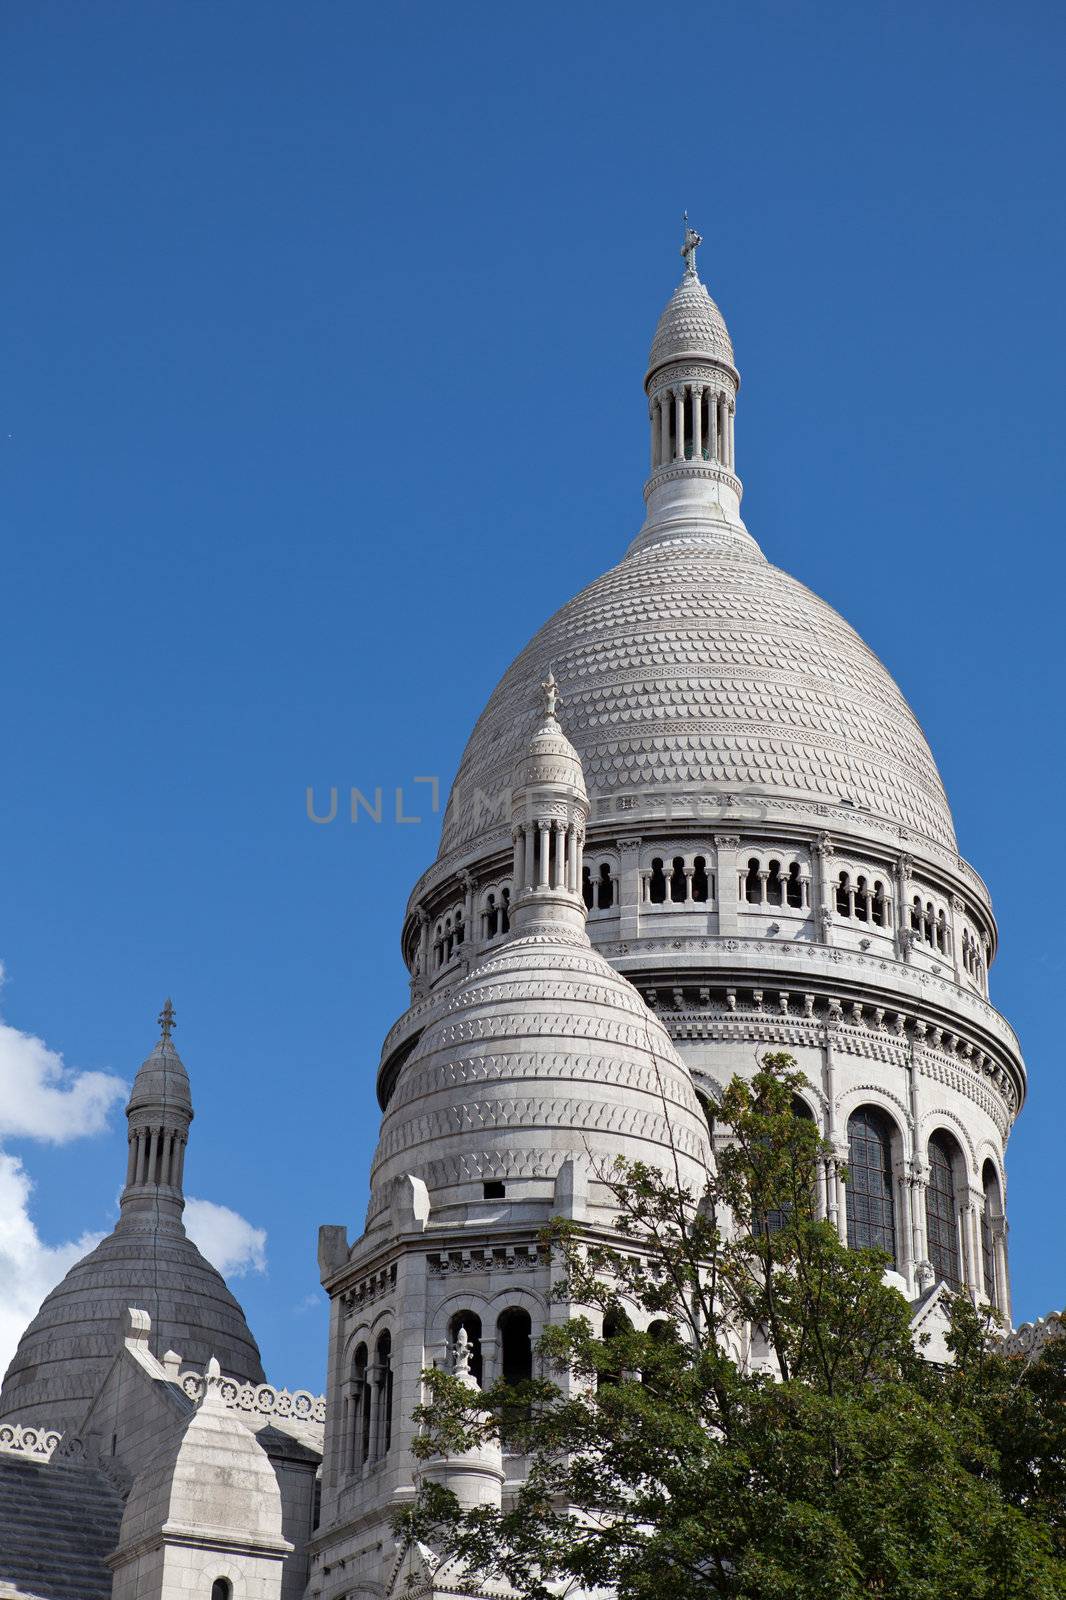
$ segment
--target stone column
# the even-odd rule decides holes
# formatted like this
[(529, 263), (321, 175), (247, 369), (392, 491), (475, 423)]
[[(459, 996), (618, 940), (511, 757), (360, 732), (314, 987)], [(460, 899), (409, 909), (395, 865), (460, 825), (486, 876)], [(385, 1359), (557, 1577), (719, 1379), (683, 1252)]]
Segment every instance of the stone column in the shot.
[(637, 938), (639, 931), (641, 880), (639, 860), (640, 837), (622, 837), (618, 841), (620, 857), (618, 892), (619, 920), (619, 938), (623, 942)]
[(702, 461), (702, 398), (704, 390), (702, 386), (695, 386), (691, 389), (693, 413), (693, 461)]
[(729, 466), (728, 454), (727, 398), (723, 392), (717, 396), (717, 412), (718, 456), (720, 464), (725, 467)]
[(552, 877), (552, 887), (558, 890), (564, 890), (566, 886), (566, 872), (565, 853), (566, 831), (565, 824), (560, 821), (553, 821), (552, 828), (554, 851), (554, 869)]
[(913, 942), (909, 922), (909, 905), (908, 886), (913, 867), (913, 861), (909, 855), (903, 854), (897, 860), (894, 870), (896, 893), (896, 928), (897, 946), (901, 959), (905, 961), (909, 960)]
[(679, 461), (684, 460), (684, 404), (685, 390), (684, 386), (678, 386), (672, 390), (675, 404), (675, 425), (676, 435), (674, 460)]
[(653, 475), (658, 465), (659, 428), (656, 404), (652, 403), (649, 408), (650, 432), (651, 437), (650, 444), (650, 471)]
[(515, 898), (519, 896), (525, 886), (525, 858), (526, 850), (524, 829), (519, 825), (512, 830), (512, 835), (514, 851), (514, 864), (513, 869)]
[(913, 1272), (912, 1248), (913, 1244), (911, 1229), (908, 1163), (904, 1157), (893, 1161), (894, 1188), (895, 1229), (898, 1261), (895, 1266), (910, 1286)]
[(735, 451), (734, 428), (735, 404), (731, 399), (727, 405), (728, 453), (728, 465), (731, 470), (735, 470)]
[(537, 879), (537, 887), (548, 887), (550, 863), (549, 857), (551, 840), (550, 825), (549, 821), (539, 821), (535, 824), (539, 832), (539, 857)]
[(738, 876), (737, 855), (740, 845), (739, 835), (714, 835), (717, 858), (716, 866), (718, 895), (718, 935), (735, 935), (738, 931)]
[(994, 1216), (991, 1221), (995, 1277), (995, 1293), (997, 1307), (1010, 1323), (1011, 1320), (1011, 1300), (1006, 1242), (1007, 1226), (1005, 1216)]
[(660, 439), (660, 466), (666, 466), (670, 460), (669, 436), (670, 410), (670, 390), (661, 392), (658, 402), (660, 415), (661, 432)]
[(976, 1302), (983, 1286), (981, 1235), (980, 1229), (984, 1198), (983, 1191), (968, 1185), (962, 1208), (966, 1224), (963, 1236), (965, 1242), (964, 1253), (964, 1263), (972, 1298)]
[(833, 943), (832, 933), (833, 925), (833, 888), (832, 883), (833, 841), (827, 833), (815, 840), (812, 849), (818, 908), (817, 916), (820, 939), (823, 944), (829, 945)]
[(708, 433), (707, 444), (710, 461), (716, 464), (719, 460), (718, 429), (717, 425), (718, 417), (717, 397), (712, 391), (708, 391)]
[(964, 981), (964, 971), (962, 963), (962, 946), (963, 914), (966, 906), (959, 896), (951, 896), (951, 917), (949, 925), (949, 936), (956, 982), (962, 985)]

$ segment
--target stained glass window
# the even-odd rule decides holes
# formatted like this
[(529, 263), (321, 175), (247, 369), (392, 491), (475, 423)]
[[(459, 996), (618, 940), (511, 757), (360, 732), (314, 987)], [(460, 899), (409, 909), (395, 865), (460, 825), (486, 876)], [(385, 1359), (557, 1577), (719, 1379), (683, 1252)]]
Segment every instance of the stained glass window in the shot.
[(848, 1244), (853, 1248), (880, 1248), (896, 1262), (896, 1248), (891, 1159), (891, 1126), (886, 1115), (876, 1107), (866, 1106), (854, 1112), (848, 1122), (849, 1157), (846, 1196)]

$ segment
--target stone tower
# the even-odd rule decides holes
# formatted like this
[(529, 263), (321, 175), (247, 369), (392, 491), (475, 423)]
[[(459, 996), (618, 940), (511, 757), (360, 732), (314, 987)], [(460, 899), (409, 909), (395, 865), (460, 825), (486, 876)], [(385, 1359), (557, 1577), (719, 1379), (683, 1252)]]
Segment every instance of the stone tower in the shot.
[[(542, 709), (517, 761), (512, 792), (511, 910), (509, 931), (434, 1009), (417, 1044), (381, 1087), (385, 1105), (364, 1235), (349, 1249), (343, 1228), (322, 1229), (319, 1261), (331, 1304), (326, 1450), (320, 1527), (309, 1592), (333, 1595), (390, 1583), (389, 1514), (414, 1494), (411, 1413), (420, 1400), (422, 1367), (447, 1364), (475, 1382), (530, 1376), (533, 1344), (547, 1321), (568, 1314), (550, 1299), (554, 1266), (537, 1247), (538, 1230), (553, 1215), (571, 1216), (595, 1234), (608, 1234), (616, 1209), (597, 1173), (619, 1153), (672, 1167), (675, 1156), (686, 1181), (701, 1190), (711, 1157), (707, 1122), (687, 1068), (637, 992), (588, 942), (580, 866), (588, 808), (581, 763), (555, 715), (557, 693), (549, 673)], [(523, 1470), (523, 1460), (495, 1452), (434, 1469), (468, 1503), (496, 1503)]]

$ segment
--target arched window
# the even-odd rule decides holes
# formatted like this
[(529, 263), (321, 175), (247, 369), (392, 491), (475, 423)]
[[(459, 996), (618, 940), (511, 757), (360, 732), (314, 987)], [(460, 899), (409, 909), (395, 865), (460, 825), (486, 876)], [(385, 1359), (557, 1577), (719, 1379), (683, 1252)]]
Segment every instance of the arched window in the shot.
[(867, 877), (859, 875), (856, 881), (855, 898), (855, 915), (856, 919), (864, 922), (869, 920), (869, 896)]
[(848, 1166), (846, 1200), (848, 1245), (853, 1248), (873, 1247), (886, 1251), (895, 1264), (896, 1247), (892, 1180), (891, 1125), (885, 1113), (872, 1105), (857, 1108), (848, 1121)]
[(482, 1326), (480, 1316), (468, 1310), (461, 1310), (453, 1315), (449, 1323), (449, 1343), (448, 1362), (450, 1367), (456, 1341), (461, 1328), (465, 1328), (470, 1344), (471, 1353), (470, 1372), (481, 1387), (483, 1372), (482, 1347)]
[(836, 893), (836, 907), (839, 915), (846, 917), (851, 915), (850, 879), (848, 872), (842, 871), (839, 875)]
[(776, 860), (770, 860), (766, 888), (766, 903), (771, 905), (780, 906), (783, 900), (783, 890), (781, 877), (780, 862)]
[(375, 1385), (376, 1392), (377, 1420), (376, 1438), (374, 1442), (374, 1459), (385, 1455), (391, 1447), (393, 1399), (392, 1342), (390, 1332), (386, 1329), (379, 1337), (376, 1348)]
[(981, 1221), (981, 1247), (984, 1290), (990, 1302), (998, 1308), (1002, 1305), (995, 1265), (994, 1224), (1002, 1215), (998, 1176), (992, 1161), (986, 1161), (982, 1171), (983, 1203)]
[[(632, 1323), (627, 1314), (621, 1310), (611, 1310), (604, 1317), (602, 1329), (603, 1342), (608, 1343), (619, 1336), (632, 1331)], [(599, 1383), (603, 1385), (610, 1385), (620, 1382), (620, 1374), (609, 1373), (600, 1375)]]
[(598, 880), (596, 886), (596, 903), (597, 909), (602, 910), (610, 909), (613, 904), (613, 891), (614, 887), (609, 863), (601, 863), (599, 867)]
[(912, 930), (921, 933), (923, 924), (922, 909), (920, 897), (916, 895), (913, 899), (910, 918), (910, 923)]
[(883, 881), (877, 879), (874, 884), (872, 907), (872, 922), (878, 926), (885, 926), (886, 920), (886, 900)]
[(594, 888), (592, 880), (591, 869), (587, 864), (582, 866), (582, 896), (587, 909), (592, 910), (594, 902)]
[(530, 1314), (524, 1308), (515, 1307), (507, 1309), (500, 1314), (497, 1324), (500, 1347), (500, 1375), (505, 1383), (512, 1385), (529, 1380), (532, 1376), (532, 1327)]
[(691, 897), (693, 902), (706, 903), (709, 898), (709, 880), (706, 868), (706, 857), (697, 854), (694, 861), (694, 866), (691, 884)]
[(673, 857), (670, 881), (670, 900), (675, 903), (683, 903), (686, 898), (686, 886), (685, 865), (683, 857)]
[(486, 898), (484, 917), (484, 936), (488, 939), (494, 938), (497, 934), (499, 922), (499, 914), (495, 894), (490, 892)]
[(800, 863), (794, 862), (789, 865), (786, 887), (786, 894), (787, 904), (791, 907), (800, 909), (803, 905), (803, 887), (800, 876)]
[[(782, 1207), (773, 1209), (766, 1213), (765, 1222), (766, 1231), (772, 1234), (778, 1231), (785, 1225), (790, 1207)], [(813, 1122), (814, 1115), (807, 1103), (800, 1096), (794, 1096), (792, 1102), (792, 1112), (795, 1117)]]
[(750, 858), (744, 886), (745, 890), (745, 897), (748, 903), (759, 904), (762, 899), (762, 880), (760, 874), (760, 864), (758, 858)]
[(228, 1579), (222, 1578), (218, 1578), (212, 1583), (211, 1600), (232, 1600), (232, 1586)]
[(649, 885), (649, 899), (652, 903), (659, 904), (665, 903), (667, 895), (667, 881), (663, 869), (663, 862), (661, 858), (653, 859)]
[(930, 1139), (928, 1149), (930, 1171), (926, 1197), (926, 1211), (929, 1257), (937, 1277), (953, 1288), (960, 1287), (958, 1223), (954, 1185), (955, 1143), (946, 1133), (938, 1131)]
[[(531, 1379), (533, 1370), (531, 1317), (523, 1308), (513, 1307), (501, 1313), (497, 1322), (500, 1357), (500, 1376), (505, 1384), (514, 1386)], [(507, 1404), (501, 1423), (503, 1447), (513, 1449), (521, 1442), (516, 1436), (518, 1428), (530, 1417), (530, 1407), (525, 1401), (517, 1398)]]
[(501, 892), (500, 913), (500, 931), (502, 935), (510, 932), (510, 922), (509, 918), (510, 908), (510, 891), (509, 887), (504, 887)]
[(370, 1435), (370, 1393), (367, 1380), (368, 1366), (368, 1350), (365, 1343), (361, 1343), (356, 1349), (352, 1365), (352, 1387), (350, 1416), (351, 1466), (354, 1471), (362, 1466), (368, 1458)]

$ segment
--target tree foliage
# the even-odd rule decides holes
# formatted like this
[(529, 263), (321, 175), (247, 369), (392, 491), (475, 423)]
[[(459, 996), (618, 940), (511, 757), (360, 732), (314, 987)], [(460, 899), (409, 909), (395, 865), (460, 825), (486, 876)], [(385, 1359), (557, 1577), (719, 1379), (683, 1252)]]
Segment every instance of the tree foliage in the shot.
[[(606, 1177), (619, 1211), (610, 1245), (577, 1222), (557, 1220), (545, 1235), (562, 1268), (558, 1297), (574, 1314), (549, 1326), (538, 1342), (540, 1376), (516, 1389), (501, 1382), (473, 1393), (446, 1372), (428, 1372), (418, 1452), (425, 1457), (456, 1454), (501, 1436), (527, 1459), (524, 1483), (504, 1506), (463, 1513), (447, 1489), (429, 1482), (401, 1521), (404, 1531), (536, 1600), (568, 1584), (611, 1588), (627, 1600), (973, 1600), (1046, 1600), (1066, 1596), (1066, 1339), (1029, 1364), (1000, 1354), (994, 1318), (959, 1296), (952, 1309), (953, 1366), (935, 1368), (913, 1349), (908, 1302), (882, 1278), (888, 1259), (877, 1251), (847, 1249), (814, 1209), (821, 1141), (812, 1121), (794, 1116), (791, 1102), (803, 1083), (790, 1056), (770, 1055), (750, 1082), (735, 1078), (713, 1114), (728, 1136), (702, 1195), (688, 1193), (675, 1174), (619, 1159)], [(754, 1329), (768, 1359), (753, 1365), (737, 1341)]]

